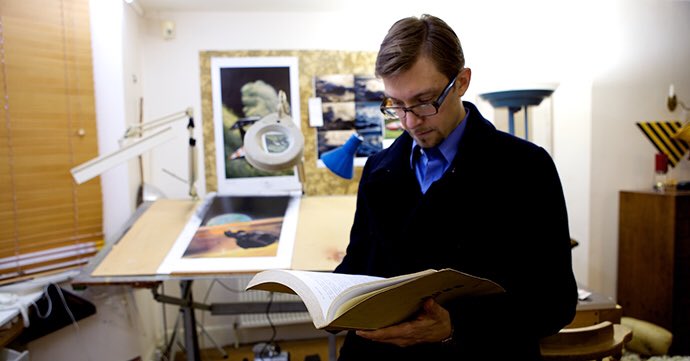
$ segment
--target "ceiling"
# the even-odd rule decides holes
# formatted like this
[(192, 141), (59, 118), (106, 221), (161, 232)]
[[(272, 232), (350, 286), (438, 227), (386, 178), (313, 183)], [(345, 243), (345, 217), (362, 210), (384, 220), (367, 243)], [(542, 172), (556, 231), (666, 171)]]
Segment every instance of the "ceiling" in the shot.
[(297, 11), (301, 12), (308, 11), (328, 11), (336, 10), (348, 3), (352, 3), (355, 0), (248, 0), (140, 0), (134, 0), (145, 12), (166, 11), (226, 11), (249, 12), (266, 12)]
[[(282, 12), (295, 11), (299, 12), (322, 11), (330, 11), (339, 10), (347, 7), (352, 8), (361, 8), (361, 6), (372, 6), (371, 2), (367, 0), (132, 0), (137, 3), (146, 11), (152, 12), (159, 11), (226, 11), (249, 12)], [(419, 2), (412, 0), (396, 0), (390, 3), (398, 7), (403, 3), (410, 3), (415, 4)], [(440, 4), (446, 4), (445, 0), (425, 0), (425, 4), (436, 2)], [(672, 0), (670, 1), (689, 2), (690, 0)], [(378, 0), (378, 2), (384, 2), (388, 0)]]

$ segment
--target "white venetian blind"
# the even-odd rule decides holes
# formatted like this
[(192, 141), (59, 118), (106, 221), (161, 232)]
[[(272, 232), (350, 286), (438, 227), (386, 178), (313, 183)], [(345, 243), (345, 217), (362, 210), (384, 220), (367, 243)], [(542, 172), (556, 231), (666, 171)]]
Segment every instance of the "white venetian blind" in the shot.
[(97, 145), (90, 35), (88, 0), (0, 0), (0, 284), (45, 273), (52, 273), (84, 265), (103, 244), (101, 191), (98, 179), (76, 186), (69, 171), (72, 167), (98, 155)]

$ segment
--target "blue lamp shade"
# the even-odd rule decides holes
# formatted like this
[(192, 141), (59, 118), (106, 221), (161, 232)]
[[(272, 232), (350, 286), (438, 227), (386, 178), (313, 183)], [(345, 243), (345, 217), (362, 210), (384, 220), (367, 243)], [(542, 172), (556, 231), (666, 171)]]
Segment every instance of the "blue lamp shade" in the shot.
[(321, 159), (328, 169), (335, 174), (346, 179), (351, 179), (353, 176), (353, 166), (355, 154), (357, 149), (363, 140), (355, 132), (344, 145), (322, 154)]

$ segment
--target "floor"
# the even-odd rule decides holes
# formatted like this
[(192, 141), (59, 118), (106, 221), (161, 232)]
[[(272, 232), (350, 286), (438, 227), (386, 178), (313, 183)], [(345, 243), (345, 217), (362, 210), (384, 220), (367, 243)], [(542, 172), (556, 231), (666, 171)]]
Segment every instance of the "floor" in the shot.
[[(325, 338), (321, 339), (317, 339), (277, 342), (282, 350), (289, 352), (289, 361), (328, 361), (328, 340)], [(252, 351), (253, 345), (245, 345), (238, 348), (230, 346), (224, 348), (229, 357), (225, 359), (218, 349), (207, 349), (201, 350), (202, 361), (254, 361), (254, 355)], [(690, 361), (690, 357), (684, 356), (659, 356), (648, 358), (642, 357), (636, 354), (625, 351), (621, 361)], [(175, 361), (185, 361), (184, 355), (178, 353), (175, 358)], [(342, 345), (343, 337), (339, 336), (337, 339), (337, 350)], [(314, 358), (313, 355), (318, 355), (318, 359)], [(308, 360), (306, 356), (312, 356)]]
[(634, 353), (624, 352), (623, 356), (620, 361), (690, 361), (690, 356), (654, 356), (647, 358), (643, 356), (638, 355)]
[[(289, 361), (328, 361), (328, 338), (316, 339), (277, 342), (282, 351), (289, 352)], [(228, 355), (228, 358), (224, 358), (220, 351), (214, 348), (201, 350), (201, 360), (206, 361), (254, 361), (254, 356), (252, 349), (253, 345), (245, 345), (238, 348), (230, 346), (224, 348)], [(185, 361), (185, 355), (178, 353), (175, 358), (175, 361)], [(337, 337), (337, 349), (342, 345), (343, 337)], [(318, 359), (312, 355), (318, 355)], [(307, 355), (311, 357), (307, 359)]]

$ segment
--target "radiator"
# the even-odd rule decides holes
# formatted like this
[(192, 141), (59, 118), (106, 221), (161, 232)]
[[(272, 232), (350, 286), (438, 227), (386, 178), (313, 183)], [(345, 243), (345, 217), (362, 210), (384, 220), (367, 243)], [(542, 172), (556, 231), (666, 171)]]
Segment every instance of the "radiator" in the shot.
[[(274, 313), (269, 310), (271, 323), (276, 326), (305, 323), (310, 323), (312, 322), (308, 312), (296, 312)], [(237, 321), (237, 328), (267, 327), (271, 326), (265, 313), (258, 314), (243, 314), (238, 316)], [(263, 291), (252, 291), (250, 292), (240, 292), (238, 295), (238, 302), (248, 302), (267, 303), (269, 300), (269, 292)], [(300, 301), (299, 297), (293, 294), (277, 293), (273, 293), (273, 302), (283, 302)], [(235, 278), (239, 289), (244, 289), (252, 277), (252, 275), (243, 275)]]

